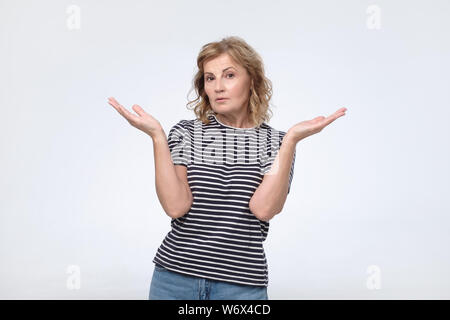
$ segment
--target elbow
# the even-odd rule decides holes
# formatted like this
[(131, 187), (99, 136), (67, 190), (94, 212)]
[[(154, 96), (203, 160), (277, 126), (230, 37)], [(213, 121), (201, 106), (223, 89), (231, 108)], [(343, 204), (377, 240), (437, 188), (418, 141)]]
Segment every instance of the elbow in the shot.
[(281, 210), (277, 211), (269, 212), (267, 211), (253, 212), (254, 214), (260, 221), (269, 222), (273, 217), (281, 212)]
[(250, 212), (254, 214), (260, 221), (269, 222), (274, 216), (282, 211), (282, 207), (278, 208), (271, 208), (267, 205), (261, 205), (261, 203), (258, 204), (256, 201), (252, 201), (253, 199), (250, 200), (249, 206)]
[(276, 214), (276, 213), (274, 214), (265, 214), (261, 215), (261, 213), (258, 218), (260, 221), (269, 222)]
[(261, 215), (258, 219), (265, 222), (269, 222), (274, 216), (280, 213), (281, 212), (277, 212), (273, 213), (269, 213), (264, 215)]
[(185, 214), (189, 211), (182, 208), (180, 210), (179, 208), (176, 208), (172, 209), (166, 210), (166, 214), (173, 219), (176, 219), (181, 217), (185, 215)]
[(258, 220), (267, 222), (268, 221), (270, 220), (269, 215), (263, 210), (257, 206), (254, 205), (255, 201), (250, 201), (249, 205), (249, 209), (250, 211)]
[(250, 209), (251, 212), (256, 216), (258, 220), (266, 222), (268, 222), (271, 218), (270, 214), (267, 212), (255, 210)]
[(182, 205), (171, 207), (173, 208), (169, 208), (166, 210), (166, 214), (173, 219), (176, 219), (181, 217), (185, 215), (190, 209), (193, 203), (193, 197), (191, 197), (190, 196), (189, 201), (184, 202)]

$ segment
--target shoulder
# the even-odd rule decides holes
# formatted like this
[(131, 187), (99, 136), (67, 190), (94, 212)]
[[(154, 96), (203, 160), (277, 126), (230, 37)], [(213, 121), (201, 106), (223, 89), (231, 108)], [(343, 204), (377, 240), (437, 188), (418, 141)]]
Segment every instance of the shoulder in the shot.
[(189, 129), (194, 126), (195, 119), (191, 119), (187, 120), (188, 119), (183, 119), (181, 120), (180, 120), (173, 125), (172, 125), (171, 129)]
[(280, 130), (271, 126), (264, 122), (261, 126), (261, 130), (262, 128), (267, 134), (270, 138), (273, 142), (273, 140), (278, 141), (279, 145), (277, 146), (280, 146), (282, 142), (283, 138), (286, 135), (286, 131)]
[(193, 136), (195, 119), (181, 119), (171, 126), (169, 133), (170, 136), (175, 135), (173, 136), (178, 136), (181, 140), (185, 136)]
[(189, 125), (194, 124), (192, 123), (196, 120), (194, 119), (190, 120), (184, 119), (180, 119), (182, 120), (178, 120), (178, 122), (177, 122), (172, 126), (174, 127), (178, 126), (179, 127), (183, 127), (183, 128)]
[(284, 135), (286, 132), (282, 130), (278, 130), (280, 129), (274, 127), (270, 125), (265, 122), (263, 122), (263, 123), (260, 127), (260, 128), (271, 131), (278, 133), (280, 133)]

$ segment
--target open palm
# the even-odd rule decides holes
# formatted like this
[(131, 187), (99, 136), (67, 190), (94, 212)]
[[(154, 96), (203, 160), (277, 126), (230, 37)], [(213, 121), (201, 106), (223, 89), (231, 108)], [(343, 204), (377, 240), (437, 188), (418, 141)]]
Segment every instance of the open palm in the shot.
[(151, 136), (160, 130), (163, 130), (161, 125), (158, 120), (149, 114), (144, 111), (139, 105), (133, 105), (132, 109), (138, 114), (136, 115), (129, 111), (120, 104), (112, 97), (108, 98), (108, 103), (116, 109), (131, 125), (144, 132)]
[(325, 127), (338, 118), (344, 115), (347, 110), (346, 108), (340, 108), (334, 113), (327, 117), (319, 116), (313, 119), (300, 122), (295, 125), (289, 129), (290, 134), (298, 141), (299, 141), (309, 136), (317, 133), (321, 131)]

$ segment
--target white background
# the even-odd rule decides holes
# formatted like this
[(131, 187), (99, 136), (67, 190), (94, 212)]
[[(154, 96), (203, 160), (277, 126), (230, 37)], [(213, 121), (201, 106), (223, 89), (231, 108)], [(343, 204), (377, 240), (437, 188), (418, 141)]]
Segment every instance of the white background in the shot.
[[(282, 213), (272, 219), (265, 248), (269, 266), (269, 299), (450, 299), (449, 167), (450, 37), (450, 1), (139, 1), (0, 1), (0, 145), (0, 220), (0, 299), (147, 299), (153, 268), (152, 258), (170, 228), (170, 219), (164, 212), (155, 193), (153, 148), (151, 138), (131, 125), (106, 102), (111, 95), (130, 110), (137, 103), (161, 122), (167, 132), (177, 121), (196, 117), (186, 106), (196, 68), (196, 57), (202, 45), (233, 35), (241, 36), (263, 57), (267, 76), (273, 83), (273, 117), (268, 124), (284, 132), (297, 122), (328, 115), (345, 106), (349, 111), (319, 133), (298, 143), (293, 185)], [(80, 7), (80, 29), (69, 29), (70, 4)], [(71, 289), (71, 265), (80, 269), (80, 288)], [(369, 6), (380, 8), (379, 29), (371, 28), (374, 15)]]

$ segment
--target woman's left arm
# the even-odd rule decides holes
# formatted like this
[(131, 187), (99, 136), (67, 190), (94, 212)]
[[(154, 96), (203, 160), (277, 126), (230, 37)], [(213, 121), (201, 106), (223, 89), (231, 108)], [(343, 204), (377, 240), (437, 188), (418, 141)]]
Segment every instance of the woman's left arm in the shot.
[(287, 197), (289, 185), (289, 176), (296, 145), (299, 141), (309, 136), (319, 132), (326, 126), (338, 118), (344, 115), (347, 110), (346, 108), (341, 108), (328, 117), (320, 116), (313, 119), (298, 123), (289, 129), (283, 138), (282, 144), (269, 172), (263, 176), (263, 180), (254, 193), (249, 203), (250, 210), (259, 220), (268, 221), (281, 212)]
[(259, 220), (268, 221), (273, 218), (273, 216), (281, 212), (287, 197), (289, 185), (289, 176), (297, 141), (290, 135), (289, 130), (283, 137), (282, 143), (274, 160), (271, 168), (264, 176), (262, 181), (254, 193), (249, 203), (250, 210)]

